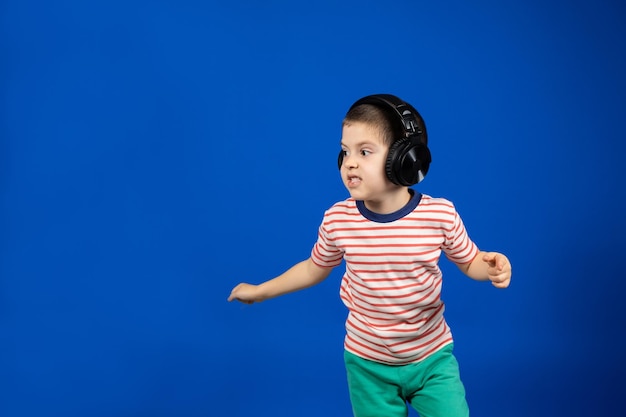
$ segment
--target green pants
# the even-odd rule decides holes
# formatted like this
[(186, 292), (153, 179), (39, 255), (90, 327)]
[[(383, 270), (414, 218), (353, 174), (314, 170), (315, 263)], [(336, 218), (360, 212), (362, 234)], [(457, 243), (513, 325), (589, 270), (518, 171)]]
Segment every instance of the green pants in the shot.
[(422, 361), (405, 365), (393, 366), (367, 360), (346, 351), (344, 355), (353, 412), (355, 417), (406, 417), (408, 413), (407, 402), (419, 413), (420, 417), (469, 417), (469, 411), (465, 396), (465, 390), (460, 378), (458, 363), (452, 352), (453, 346), (451, 343)]

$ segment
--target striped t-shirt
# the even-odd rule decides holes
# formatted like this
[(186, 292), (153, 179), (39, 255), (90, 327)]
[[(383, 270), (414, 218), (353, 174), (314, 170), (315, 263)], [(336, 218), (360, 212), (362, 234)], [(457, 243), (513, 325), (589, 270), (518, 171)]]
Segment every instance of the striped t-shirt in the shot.
[(346, 326), (345, 349), (360, 357), (388, 364), (404, 364), (422, 360), (451, 342), (452, 336), (443, 316), (444, 305), (441, 299), (442, 273), (437, 263), (442, 251), (454, 263), (469, 263), (478, 254), (478, 248), (469, 237), (461, 219), (452, 203), (445, 199), (414, 193), (411, 199), (404, 208), (394, 213), (382, 215), (369, 211), (362, 202), (351, 198), (335, 204), (325, 213), (311, 257), (316, 264), (323, 267), (335, 267), (345, 260), (346, 270), (341, 282), (340, 297), (349, 310)]

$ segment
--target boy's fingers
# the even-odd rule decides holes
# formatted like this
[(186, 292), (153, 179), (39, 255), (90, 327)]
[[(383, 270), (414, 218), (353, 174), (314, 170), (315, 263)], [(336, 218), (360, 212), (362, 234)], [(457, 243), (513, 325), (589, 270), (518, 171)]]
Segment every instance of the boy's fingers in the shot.
[(236, 295), (235, 295), (238, 289), (241, 285), (242, 284), (238, 284), (238, 285), (234, 287), (231, 291), (230, 296), (229, 294), (228, 300), (229, 302), (234, 300), (236, 299)]
[(503, 271), (504, 270), (510, 270), (510, 263), (506, 257), (505, 256), (501, 256), (499, 260), (498, 265), (499, 270)]
[(492, 285), (497, 288), (506, 288), (508, 287), (508, 283), (505, 281), (501, 282), (492, 282)]
[(504, 267), (505, 263), (505, 261), (501, 258), (503, 257), (498, 257), (500, 258), (496, 258), (496, 266), (499, 271), (502, 271)]
[(507, 258), (503, 255), (498, 253), (488, 252), (483, 257), (483, 261), (488, 263), (499, 271), (503, 271), (507, 263)]
[(488, 262), (492, 259), (493, 255), (490, 253), (488, 252), (483, 255), (483, 261)]

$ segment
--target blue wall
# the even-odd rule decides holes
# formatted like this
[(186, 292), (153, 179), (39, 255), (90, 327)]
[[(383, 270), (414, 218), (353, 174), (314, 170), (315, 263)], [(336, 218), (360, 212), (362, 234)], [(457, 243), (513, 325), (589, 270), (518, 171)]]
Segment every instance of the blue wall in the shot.
[(626, 8), (618, 1), (341, 2), (233, 1), (213, 5), (203, 1), (71, 1), (45, 2), (5, 0), (0, 6), (0, 415), (51, 417), (288, 416), (351, 415), (342, 360), (344, 308), (338, 299), (339, 269), (318, 287), (253, 306), (226, 303), (231, 287), (241, 281), (258, 282), (274, 276), (309, 255), (324, 209), (347, 196), (336, 169), (341, 117), (354, 100), (369, 93), (394, 92), (415, 105), (426, 119), (434, 161), (420, 191), (454, 200), (474, 240), (484, 249), (506, 252), (514, 264), (513, 285), (505, 292), (468, 279), (444, 260), (444, 296), (472, 412), (476, 416), (609, 415), (621, 410), (626, 362), (623, 255), (626, 231), (623, 172), (626, 101)]

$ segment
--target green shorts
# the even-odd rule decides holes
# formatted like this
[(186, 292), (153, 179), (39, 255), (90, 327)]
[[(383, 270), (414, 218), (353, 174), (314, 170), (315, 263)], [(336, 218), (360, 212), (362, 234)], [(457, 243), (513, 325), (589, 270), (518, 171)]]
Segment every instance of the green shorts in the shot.
[(388, 365), (364, 359), (346, 351), (344, 355), (353, 412), (355, 417), (406, 417), (408, 413), (407, 402), (423, 417), (469, 417), (469, 411), (465, 396), (465, 390), (460, 378), (458, 363), (452, 352), (453, 346), (451, 343), (422, 361), (405, 365)]

